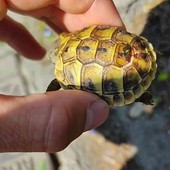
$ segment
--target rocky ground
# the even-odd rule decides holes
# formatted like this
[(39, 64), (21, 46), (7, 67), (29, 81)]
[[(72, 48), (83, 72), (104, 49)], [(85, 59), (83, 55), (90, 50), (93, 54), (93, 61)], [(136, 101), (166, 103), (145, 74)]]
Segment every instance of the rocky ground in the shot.
[[(150, 89), (154, 96), (155, 104), (153, 107), (149, 106), (145, 106), (139, 103), (135, 103), (128, 106), (113, 108), (110, 112), (109, 118), (103, 125), (96, 129), (102, 136), (93, 132), (86, 134), (72, 144), (64, 151), (58, 154), (58, 156), (62, 164), (60, 168), (62, 170), (76, 169), (87, 170), (113, 169), (118, 170), (166, 170), (170, 169), (170, 99), (170, 1), (156, 0), (129, 0), (123, 1), (115, 0), (116, 5), (125, 24), (128, 30), (141, 35), (147, 38), (152, 42), (158, 53), (158, 70), (157, 75)], [(14, 51), (1, 42), (0, 44), (0, 72), (0, 93), (7, 94), (22, 95), (39, 92), (44, 92), (51, 79), (54, 77), (53, 70), (53, 66), (46, 57), (42, 62), (30, 61), (20, 56)], [(37, 37), (38, 41), (45, 45), (48, 49), (55, 39), (54, 33), (43, 24), (29, 18), (24, 18), (19, 15), (15, 16), (17, 20), (25, 24), (33, 34)], [(103, 166), (97, 167), (98, 163), (101, 159), (103, 162)], [(106, 153), (110, 155), (105, 160), (103, 157)], [(106, 145), (106, 150), (103, 149)]]

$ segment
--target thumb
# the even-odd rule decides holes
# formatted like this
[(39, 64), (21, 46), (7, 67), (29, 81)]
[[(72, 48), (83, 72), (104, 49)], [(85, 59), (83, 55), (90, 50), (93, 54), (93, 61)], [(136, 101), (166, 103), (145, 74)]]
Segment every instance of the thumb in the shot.
[(96, 95), (90, 94), (86, 92), (73, 90), (75, 91), (68, 90), (64, 91), (63, 90), (55, 92), (50, 92), (43, 94), (39, 94), (28, 96), (21, 97), (17, 97), (5, 96), (1, 95), (0, 98), (1, 107), (0, 112), (0, 151), (6, 152), (13, 151), (37, 151), (54, 152), (62, 150), (72, 141), (85, 131), (96, 127), (103, 123), (107, 117), (109, 110), (107, 104), (103, 101), (99, 99)]

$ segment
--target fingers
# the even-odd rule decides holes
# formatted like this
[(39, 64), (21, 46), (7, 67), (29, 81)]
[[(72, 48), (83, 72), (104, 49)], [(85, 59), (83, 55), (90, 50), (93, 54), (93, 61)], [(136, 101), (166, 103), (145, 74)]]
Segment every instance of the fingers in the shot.
[[(89, 16), (90, 24), (95, 24), (110, 25), (119, 26), (123, 26), (123, 21), (122, 21), (120, 16), (113, 2), (113, 0), (109, 0), (105, 1), (101, 0), (96, 0), (90, 9), (89, 9), (87, 17)], [(91, 19), (90, 19), (93, 15), (95, 17)]]
[(67, 13), (78, 14), (85, 13), (91, 6), (95, 0), (59, 0), (57, 4), (57, 7), (61, 9), (62, 10)]
[(27, 11), (39, 9), (52, 5), (54, 5), (61, 9), (65, 12), (70, 13), (83, 13), (87, 11), (90, 7), (94, 1), (95, 0), (41, 0), (37, 1), (31, 0), (6, 0), (7, 3), (10, 8), (13, 9), (23, 11)]
[[(110, 25), (123, 26), (123, 23), (112, 1), (113, 0), (102, 1), (104, 0), (86, 0), (82, 2), (82, 0), (60, 0), (56, 1), (48, 0), (41, 0), (37, 1), (29, 0), (29, 4), (27, 0), (6, 0), (7, 5), (15, 11), (21, 12), (21, 13), (34, 16), (34, 17), (39, 18), (43, 20), (57, 32), (67, 31), (72, 32), (83, 28), (92, 25)], [(24, 27), (20, 24), (14, 21), (8, 17), (5, 17), (0, 23), (0, 40), (7, 42), (11, 46), (17, 51), (21, 54), (31, 59), (40, 59), (45, 55), (45, 50), (41, 47)], [(7, 9), (3, 5), (0, 8)], [(3, 12), (2, 16), (6, 14)], [(75, 12), (77, 14), (71, 14)]]
[[(78, 14), (72, 14), (63, 12), (63, 11), (58, 9), (57, 13), (56, 11), (56, 16), (55, 14), (49, 18), (51, 22), (52, 22), (56, 25), (62, 30), (71, 32), (82, 29), (82, 28), (87, 27), (91, 25), (107, 25), (120, 26), (120, 27), (124, 26), (124, 25), (114, 4), (112, 0), (95, 0), (91, 5), (88, 10), (84, 13)], [(72, 5), (69, 5), (70, 9), (72, 9)]]
[(31, 59), (40, 59), (45, 55), (45, 51), (44, 48), (39, 45), (36, 41), (25, 28), (25, 27), (8, 17), (5, 17), (4, 19), (0, 21), (0, 40), (3, 41), (7, 42), (8, 44), (21, 54)]
[(30, 0), (28, 4), (28, 0), (7, 0), (8, 4), (8, 7), (13, 9), (14, 11), (19, 12), (39, 18), (44, 20), (55, 30), (59, 30), (72, 32), (76, 30), (78, 30), (91, 25), (105, 25), (124, 26), (122, 21), (114, 4), (112, 0), (57, 0), (42, 0), (36, 1)]
[(31, 0), (6, 0), (7, 5), (12, 9), (27, 11), (33, 10), (45, 7), (52, 4), (55, 4), (57, 0), (37, 0), (39, 1)]
[(0, 21), (4, 18), (7, 12), (7, 7), (4, 0), (0, 0)]
[(59, 151), (63, 149), (72, 141), (76, 138), (83, 132), (92, 128), (99, 126), (107, 117), (109, 111), (106, 103), (98, 98), (96, 95), (91, 94), (81, 91), (71, 91), (67, 90), (67, 91), (50, 92), (45, 94), (40, 94), (24, 97), (14, 97), (0, 96), (1, 109), (0, 114), (0, 152), (13, 151), (39, 151), (54, 152)]

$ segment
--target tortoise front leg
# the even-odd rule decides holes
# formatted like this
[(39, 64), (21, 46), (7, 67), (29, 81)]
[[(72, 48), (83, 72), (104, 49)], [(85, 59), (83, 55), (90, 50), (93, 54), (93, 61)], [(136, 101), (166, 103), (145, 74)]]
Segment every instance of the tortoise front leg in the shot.
[(55, 78), (54, 80), (52, 80), (50, 84), (48, 86), (46, 91), (56, 91), (60, 89), (61, 87), (59, 83)]

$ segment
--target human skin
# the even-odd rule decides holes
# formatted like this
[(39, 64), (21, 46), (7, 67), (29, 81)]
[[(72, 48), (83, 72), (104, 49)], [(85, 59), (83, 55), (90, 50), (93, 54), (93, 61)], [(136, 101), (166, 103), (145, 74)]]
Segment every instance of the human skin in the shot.
[[(62, 150), (66, 147), (75, 139), (85, 131), (95, 128), (104, 122), (108, 115), (109, 109), (106, 103), (95, 95), (86, 92), (75, 90), (60, 91), (54, 92), (49, 92), (42, 94), (37, 94), (26, 96), (14, 96), (0, 95), (0, 152), (19, 151), (39, 151), (54, 152)], [(0, 40), (7, 43), (21, 54), (30, 59), (41, 59), (45, 54), (45, 50), (31, 35), (24, 26), (10, 18), (6, 15), (6, 11), (9, 10), (25, 15), (29, 15), (44, 21), (57, 32), (67, 31), (71, 32), (95, 24), (123, 26), (123, 23), (112, 1), (110, 0), (36, 0), (0, 0)]]

